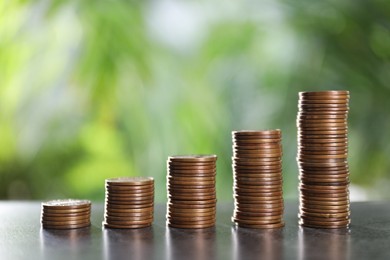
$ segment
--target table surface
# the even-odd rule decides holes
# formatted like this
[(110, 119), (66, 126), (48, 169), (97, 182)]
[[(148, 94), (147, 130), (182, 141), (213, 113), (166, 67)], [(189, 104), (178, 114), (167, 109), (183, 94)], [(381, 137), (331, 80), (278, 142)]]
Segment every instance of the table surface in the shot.
[(267, 230), (234, 228), (230, 222), (233, 206), (229, 204), (219, 204), (217, 210), (217, 223), (215, 228), (200, 230), (190, 230), (167, 228), (165, 224), (165, 205), (155, 205), (155, 220), (153, 226), (149, 228), (129, 230), (101, 229), (101, 224), (103, 217), (103, 205), (94, 203), (92, 207), (92, 227), (75, 230), (43, 230), (40, 226), (40, 202), (0, 202), (0, 259), (147, 259), (253, 259), (390, 259), (390, 202), (351, 203), (352, 221), (350, 230), (324, 230), (299, 227), (297, 223), (298, 203), (286, 203), (285, 210), (285, 228), (278, 230)]

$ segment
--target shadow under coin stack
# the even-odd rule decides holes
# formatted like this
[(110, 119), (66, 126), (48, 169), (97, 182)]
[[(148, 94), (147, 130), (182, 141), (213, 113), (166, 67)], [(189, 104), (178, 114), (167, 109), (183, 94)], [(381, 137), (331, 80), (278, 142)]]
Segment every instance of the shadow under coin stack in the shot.
[(103, 225), (107, 228), (119, 228), (123, 229), (144, 228), (152, 225), (154, 208), (154, 179), (151, 177), (121, 177), (119, 178), (106, 179), (106, 189), (105, 212)]
[(91, 202), (87, 200), (80, 200), (66, 199), (64, 200), (54, 200), (42, 203), (41, 219), (42, 227), (46, 229), (71, 229), (82, 228), (90, 226), (90, 222)]
[(238, 227), (257, 228), (280, 228), (284, 226), (283, 217), (283, 213), (284, 207), (283, 203), (282, 180), (282, 155), (281, 134), (281, 130), (270, 130), (266, 131), (238, 131), (232, 132), (233, 146), (233, 155), (232, 162), (234, 181), (234, 195), (235, 207), (232, 220)]
[(309, 227), (320, 228), (347, 228), (350, 223), (349, 192), (349, 169), (347, 160), (348, 148), (348, 136), (347, 121), (349, 106), (349, 91), (325, 91), (323, 92), (303, 92), (299, 93), (299, 110), (297, 119), (298, 135), (298, 155), (297, 159), (299, 167), (300, 191), (300, 200), (299, 221), (300, 225)]
[(168, 193), (167, 216), (167, 222), (168, 226), (178, 228), (207, 228), (215, 225), (216, 203), (216, 192), (215, 188), (216, 166), (217, 155), (192, 155), (190, 156), (177, 156), (169, 157), (167, 163), (167, 187)]

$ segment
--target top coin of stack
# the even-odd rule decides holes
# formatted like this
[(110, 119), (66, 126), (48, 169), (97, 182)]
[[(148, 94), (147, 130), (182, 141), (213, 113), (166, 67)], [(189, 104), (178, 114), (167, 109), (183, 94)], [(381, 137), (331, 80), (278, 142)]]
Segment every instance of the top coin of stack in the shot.
[(105, 213), (103, 225), (108, 228), (120, 228), (127, 229), (148, 227), (153, 223), (154, 195), (154, 179), (150, 177), (121, 177), (119, 178), (106, 179), (106, 190)]
[(282, 155), (281, 134), (281, 130), (270, 130), (266, 131), (238, 131), (232, 132), (233, 144), (233, 155), (234, 193), (235, 208), (232, 220), (238, 227), (259, 228), (279, 228), (284, 226), (283, 217), (283, 212), (284, 208), (283, 203), (282, 180)]
[(299, 167), (300, 188), (300, 209), (299, 216), (301, 225), (310, 227), (321, 228), (346, 228), (350, 223), (349, 196), (349, 169), (347, 160), (348, 152), (348, 132), (347, 123), (349, 95), (349, 91), (325, 91), (323, 92), (303, 92), (299, 93), (299, 110), (297, 119), (298, 135), (298, 155), (297, 159)]
[(91, 202), (87, 200), (82, 200), (66, 199), (64, 200), (54, 200), (42, 203), (41, 218), (42, 227), (46, 229), (70, 229), (81, 228), (90, 226), (90, 220)]
[(216, 178), (216, 165), (217, 155), (191, 155), (189, 156), (173, 156), (168, 158), (167, 165), (167, 187), (168, 193), (167, 216), (167, 223), (169, 227), (184, 228), (207, 228), (215, 225), (216, 203), (215, 176)]

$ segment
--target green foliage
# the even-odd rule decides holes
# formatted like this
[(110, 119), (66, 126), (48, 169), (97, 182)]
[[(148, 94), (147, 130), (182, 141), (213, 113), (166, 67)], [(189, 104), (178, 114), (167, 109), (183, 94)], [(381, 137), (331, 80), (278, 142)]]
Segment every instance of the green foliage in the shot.
[[(280, 128), (283, 132), (285, 197), (297, 198), (296, 133), (297, 92), (306, 90), (347, 89), (351, 91), (350, 134), (350, 162), (352, 183), (371, 191), (378, 190), (374, 198), (388, 197), (385, 184), (389, 181), (390, 162), (386, 155), (390, 152), (387, 113), (390, 109), (390, 64), (390, 6), (388, 1), (295, 1), (259, 2), (247, 1), (222, 4), (218, 1), (158, 2), (144, 2), (120, 0), (102, 1), (0, 1), (0, 199), (44, 199), (66, 197), (76, 197), (102, 200), (104, 196), (104, 179), (116, 176), (153, 176), (156, 180), (156, 201), (165, 201), (166, 160), (169, 155), (180, 154), (211, 153), (218, 155), (217, 187), (219, 201), (232, 200), (231, 130)], [(182, 31), (193, 37), (193, 42), (185, 41)], [(179, 22), (175, 18), (178, 14), (184, 14)]]

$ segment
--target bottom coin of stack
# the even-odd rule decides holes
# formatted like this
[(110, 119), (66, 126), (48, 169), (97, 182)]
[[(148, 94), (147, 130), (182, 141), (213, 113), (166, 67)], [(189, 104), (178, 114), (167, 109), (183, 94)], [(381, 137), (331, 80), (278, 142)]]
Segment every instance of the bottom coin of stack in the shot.
[(111, 228), (121, 228), (125, 229), (142, 228), (152, 225), (154, 208), (154, 179), (150, 177), (123, 177), (119, 178), (106, 179), (105, 215), (103, 223), (104, 227)]
[(46, 229), (69, 229), (82, 228), (90, 226), (90, 220), (91, 202), (87, 200), (82, 200), (66, 199), (64, 200), (54, 200), (42, 203), (41, 220), (42, 227)]
[(235, 131), (232, 133), (233, 143), (233, 166), (234, 184), (234, 197), (235, 207), (232, 220), (238, 227), (255, 228), (280, 228), (284, 226), (283, 215), (284, 207), (282, 185), (282, 158), (281, 130), (256, 131)]
[(169, 157), (167, 164), (168, 169), (167, 180), (168, 197), (167, 212), (167, 222), (168, 226), (178, 228), (207, 228), (215, 225), (216, 203), (215, 177), (216, 175), (216, 164), (217, 156), (213, 155), (192, 155), (190, 156), (177, 156)]

